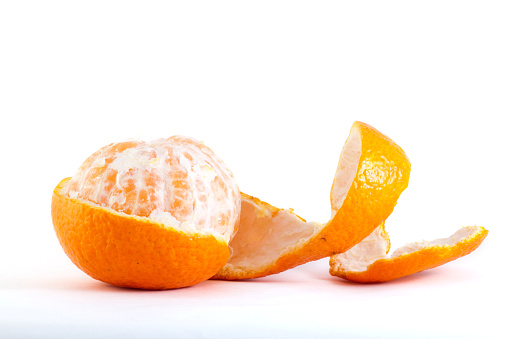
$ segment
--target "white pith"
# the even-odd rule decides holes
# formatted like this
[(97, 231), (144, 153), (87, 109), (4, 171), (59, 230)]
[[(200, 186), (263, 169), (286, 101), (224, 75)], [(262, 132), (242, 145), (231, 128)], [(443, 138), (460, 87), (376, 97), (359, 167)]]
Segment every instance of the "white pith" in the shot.
[(382, 226), (379, 226), (369, 235), (359, 243), (354, 246), (349, 250), (343, 253), (332, 256), (341, 267), (342, 270), (359, 272), (360, 271), (364, 271), (369, 265), (377, 260), (387, 258), (387, 254), (389, 243), (382, 237), (383, 231)]
[[(162, 178), (151, 196), (156, 202), (156, 208), (150, 211), (149, 219), (157, 221), (169, 227), (179, 230), (192, 233), (210, 234), (229, 240), (233, 234), (235, 225), (240, 213), (240, 193), (237, 185), (231, 173), (220, 159), (208, 148), (191, 138), (177, 136), (166, 139), (158, 139), (147, 143), (139, 141), (137, 146), (115, 154), (113, 160), (106, 166), (104, 155), (113, 144), (105, 147), (91, 156), (96, 158), (90, 160), (91, 166), (82, 165), (76, 174), (64, 188), (64, 192), (71, 198), (80, 199), (104, 207), (121, 206), (126, 203), (126, 197), (123, 191), (128, 181), (134, 182), (138, 192), (147, 188), (146, 174), (150, 172), (150, 177)], [(192, 213), (182, 218), (172, 214), (168, 209), (168, 205), (176, 188), (172, 184), (171, 172), (176, 170), (184, 171), (189, 185), (189, 197), (188, 206), (192, 206)], [(113, 189), (105, 190), (104, 185), (105, 179), (100, 177), (94, 178), (93, 183), (86, 180), (88, 174), (94, 168), (107, 166), (103, 176), (110, 174), (116, 175), (116, 182)], [(81, 193), (85, 189), (92, 189), (94, 193), (92, 199), (82, 199)], [(226, 217), (230, 222), (223, 227), (218, 227), (218, 219)], [(219, 191), (211, 187), (220, 181), (226, 189)], [(71, 182), (78, 186), (78, 190), (67, 190)], [(178, 143), (181, 139), (186, 141), (185, 147)], [(117, 212), (123, 214), (121, 207)], [(187, 157), (193, 158), (192, 163)]]
[(471, 226), (469, 227), (463, 227), (455, 232), (454, 234), (449, 237), (445, 238), (441, 238), (430, 241), (423, 240), (416, 242), (408, 243), (402, 246), (397, 249), (391, 254), (391, 259), (396, 257), (404, 254), (408, 254), (422, 249), (427, 247), (440, 246), (448, 246), (450, 247), (458, 243), (463, 240), (467, 239), (472, 236), (476, 233), (480, 231), (480, 227)]
[(331, 219), (341, 207), (344, 201), (356, 175), (362, 151), (362, 141), (359, 129), (353, 128), (341, 152), (331, 191)]
[(471, 237), (482, 229), (477, 226), (470, 226), (461, 228), (449, 237), (445, 238), (436, 239), (432, 241), (428, 241), (424, 240), (405, 244), (392, 252), (392, 254), (387, 254), (389, 243), (388, 237), (384, 239), (383, 234), (382, 226), (379, 226), (366, 238), (346, 252), (333, 256), (333, 269), (348, 272), (360, 272), (364, 271), (372, 264), (378, 260), (389, 259), (393, 259), (405, 255), (430, 247), (438, 246), (451, 247)]
[(242, 199), (242, 207), (241, 220), (239, 230), (230, 243), (231, 256), (228, 262), (227, 266), (231, 268), (244, 269), (248, 269), (251, 267), (262, 267), (270, 265), (278, 258), (306, 241), (313, 235), (322, 228), (322, 225), (316, 222), (305, 222), (294, 214), (289, 210), (271, 210), (265, 206), (248, 199)]

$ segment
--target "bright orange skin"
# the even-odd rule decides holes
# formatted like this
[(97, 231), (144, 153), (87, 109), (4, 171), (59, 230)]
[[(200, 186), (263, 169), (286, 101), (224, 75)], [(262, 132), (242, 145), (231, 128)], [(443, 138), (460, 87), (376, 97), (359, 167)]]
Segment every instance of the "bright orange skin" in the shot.
[(352, 129), (357, 127), (361, 129), (362, 141), (362, 153), (355, 178), (343, 204), (334, 217), (308, 247), (319, 247), (321, 253), (330, 253), (335, 254), (345, 252), (366, 237), (385, 220), (389, 217), (397, 203), (398, 198), (408, 185), (411, 167), (410, 162), (405, 153), (395, 142), (369, 125), (361, 122), (355, 122)]
[(67, 178), (61, 181), (53, 192), (52, 213), (54, 228), (63, 249), (76, 266), (95, 279), (117, 286), (145, 289), (170, 289), (194, 285), (208, 279), (227, 262), (229, 255), (227, 243), (210, 235), (191, 234), (182, 232), (146, 218), (141, 218), (120, 213), (76, 199), (72, 199), (61, 193), (63, 187), (71, 178)]
[[(341, 207), (334, 216), (321, 231), (302, 246), (278, 258), (275, 263), (262, 269), (245, 270), (241, 272), (235, 271), (222, 270), (215, 275), (214, 279), (236, 280), (261, 277), (282, 272), (302, 264), (346, 251), (364, 239), (391, 214), (401, 193), (405, 190), (408, 185), (411, 166), (406, 154), (394, 141), (367, 124), (360, 122), (355, 122), (351, 129), (360, 128), (362, 140), (362, 151), (355, 178)], [(279, 209), (250, 196), (244, 195), (243, 199), (250, 199), (265, 207), (275, 215)], [(240, 224), (238, 232), (242, 232), (242, 211)]]
[(331, 256), (330, 265), (331, 263), (330, 274), (348, 280), (361, 283), (377, 283), (390, 281), (442, 265), (466, 255), (477, 249), (488, 234), (487, 229), (481, 228), (481, 230), (470, 237), (459, 242), (452, 246), (430, 246), (417, 251), (392, 258), (378, 260), (371, 264), (365, 271), (357, 272), (344, 271), (334, 269), (334, 260)]

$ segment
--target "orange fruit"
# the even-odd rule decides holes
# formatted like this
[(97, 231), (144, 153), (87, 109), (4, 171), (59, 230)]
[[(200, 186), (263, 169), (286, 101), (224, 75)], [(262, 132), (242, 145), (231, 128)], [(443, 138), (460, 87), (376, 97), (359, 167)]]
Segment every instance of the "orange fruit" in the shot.
[(331, 191), (332, 217), (327, 223), (307, 222), (289, 210), (280, 209), (247, 195), (242, 195), (241, 219), (238, 231), (230, 244), (231, 256), (227, 264), (213, 278), (233, 280), (261, 277), (281, 272), (301, 264), (346, 251), (366, 237), (390, 215), (401, 193), (408, 185), (410, 169), (410, 162), (402, 149), (389, 138), (365, 123), (355, 122), (352, 127), (348, 138), (342, 150)]
[(471, 226), (462, 228), (448, 238), (411, 243), (399, 248), (391, 255), (387, 256), (390, 246), (390, 240), (382, 225), (374, 231), (374, 232), (348, 251), (331, 257), (330, 262), (330, 274), (347, 280), (364, 283), (385, 282), (413, 274), (421, 271), (439, 266), (468, 254), (475, 250), (482, 242), (488, 234), (487, 230), (479, 226)]
[(52, 215), (55, 232), (65, 252), (78, 267), (93, 278), (118, 286), (148, 289), (167, 289), (194, 285), (209, 278), (225, 265), (229, 256), (228, 245), (238, 226), (240, 210), (240, 193), (233, 176), (221, 160), (204, 144), (187, 137), (175, 136), (167, 139), (159, 139), (152, 142), (130, 141), (111, 144), (102, 148), (86, 159), (74, 177), (62, 180), (54, 190), (52, 202)]

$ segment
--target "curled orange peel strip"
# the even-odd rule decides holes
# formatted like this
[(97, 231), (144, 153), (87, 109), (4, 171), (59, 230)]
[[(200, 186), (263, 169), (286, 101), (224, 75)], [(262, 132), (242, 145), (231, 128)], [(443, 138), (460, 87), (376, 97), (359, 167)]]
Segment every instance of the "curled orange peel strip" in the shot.
[(231, 280), (256, 278), (278, 273), (307, 262), (347, 251), (371, 233), (391, 214), (400, 195), (409, 183), (410, 163), (404, 152), (395, 142), (372, 127), (362, 122), (354, 122), (348, 138), (342, 150), (331, 191), (332, 217), (327, 223), (307, 222), (289, 210), (280, 209), (246, 194), (242, 194), (241, 219), (239, 229), (229, 245), (231, 254), (228, 263), (212, 278)]

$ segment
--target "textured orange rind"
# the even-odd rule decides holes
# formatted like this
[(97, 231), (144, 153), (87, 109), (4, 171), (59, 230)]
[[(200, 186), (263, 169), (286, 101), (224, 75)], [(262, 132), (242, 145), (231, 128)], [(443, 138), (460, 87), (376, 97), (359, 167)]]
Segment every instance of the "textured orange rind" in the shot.
[[(466, 255), (478, 248), (488, 234), (487, 230), (480, 226), (469, 226), (462, 229), (446, 239), (440, 239), (442, 243), (447, 240), (451, 244), (433, 244), (433, 242), (425, 242), (422, 244), (416, 244), (416, 250), (385, 258), (376, 260), (370, 264), (362, 271), (353, 271), (348, 269), (349, 263), (345, 258), (348, 253), (338, 254), (330, 258), (330, 274), (350, 281), (362, 283), (377, 283), (390, 281), (442, 265)], [(380, 242), (389, 242), (388, 236), (387, 236), (383, 238), (378, 238)], [(466, 236), (458, 236), (462, 232), (466, 232)], [(362, 242), (355, 246), (361, 246), (366, 245)], [(352, 251), (357, 250), (352, 247)]]
[(73, 263), (90, 276), (96, 279), (116, 286), (145, 289), (170, 289), (194, 285), (208, 279), (227, 262), (229, 255), (228, 246), (225, 239), (219, 239), (214, 236), (180, 231), (144, 217), (139, 217), (125, 214), (78, 199), (73, 199), (64, 194), (64, 187), (71, 178), (66, 178), (60, 182), (54, 190), (52, 201), (52, 213), (54, 229), (62, 247)]

